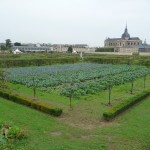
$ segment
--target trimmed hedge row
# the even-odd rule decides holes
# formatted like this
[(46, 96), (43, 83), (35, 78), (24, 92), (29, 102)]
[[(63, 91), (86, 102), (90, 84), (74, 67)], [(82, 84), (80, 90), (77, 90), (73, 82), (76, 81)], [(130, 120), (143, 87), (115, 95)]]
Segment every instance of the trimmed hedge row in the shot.
[(43, 58), (39, 59), (14, 59), (0, 60), (0, 67), (7, 68), (11, 67), (15, 67), (20, 66), (18, 67), (34, 66), (40, 66), (45, 65), (60, 64), (73, 63), (77, 63), (79, 61), (79, 57), (67, 57), (65, 58), (47, 58), (41, 59)]
[(44, 104), (40, 102), (35, 101), (31, 99), (22, 97), (11, 93), (5, 92), (0, 90), (0, 97), (2, 97), (6, 99), (14, 102), (20, 104), (24, 105), (29, 107), (40, 111), (54, 116), (60, 116), (62, 113), (62, 109), (56, 108), (50, 105)]
[(107, 56), (109, 55), (105, 56), (107, 55), (102, 56), (98, 56), (94, 55), (96, 56), (88, 56), (84, 58), (84, 61), (89, 62), (95, 63), (106, 64), (121, 64), (136, 65), (143, 65), (147, 67), (149, 67), (150, 65), (150, 57), (146, 57), (142, 56), (143, 57), (135, 56), (136, 57), (132, 56)]
[(150, 90), (146, 90), (141, 93), (133, 97), (128, 99), (128, 100), (124, 102), (119, 104), (111, 109), (103, 113), (103, 115), (104, 119), (108, 121), (114, 118), (118, 115), (132, 106), (137, 103), (141, 101), (145, 98), (149, 96), (150, 94)]
[(114, 48), (96, 48), (95, 52), (114, 52)]

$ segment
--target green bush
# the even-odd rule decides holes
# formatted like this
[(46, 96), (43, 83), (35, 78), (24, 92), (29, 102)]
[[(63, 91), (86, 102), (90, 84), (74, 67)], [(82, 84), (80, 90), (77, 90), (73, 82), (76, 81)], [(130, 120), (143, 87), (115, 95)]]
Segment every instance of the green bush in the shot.
[(126, 101), (122, 103), (121, 103), (114, 107), (110, 110), (107, 110), (109, 111), (103, 113), (103, 115), (104, 119), (108, 121), (112, 119), (121, 113), (135, 104), (139, 102), (150, 95), (150, 90), (146, 90), (141, 93), (131, 98), (130, 98)]
[(108, 48), (102, 47), (104, 48), (96, 48), (95, 52), (114, 52), (114, 48)]
[(6, 68), (20, 66), (18, 67), (34, 66), (50, 65), (55, 64), (59, 64), (72, 63), (76, 63), (80, 60), (79, 57), (74, 56), (72, 57), (56, 58), (39, 58), (23, 59), (4, 59), (6, 60), (1, 59), (0, 62), (0, 67)]
[(60, 116), (62, 113), (62, 109), (57, 109), (59, 108), (54, 109), (50, 109), (50, 106), (45, 105), (41, 105), (40, 111), (41, 110), (43, 112), (56, 116)]
[(0, 123), (0, 150), (11, 150), (16, 148), (14, 148), (14, 144), (15, 144), (21, 140), (25, 138), (26, 138), (26, 133), (25, 131), (20, 129), (19, 127), (13, 126), (12, 125), (7, 123), (8, 124), (4, 123)]
[(27, 106), (40, 111), (54, 116), (60, 116), (62, 113), (62, 109), (56, 108), (52, 106), (48, 105), (45, 104), (45, 106), (43, 103), (39, 102), (36, 101), (31, 99), (22, 97), (15, 94), (10, 93), (6, 92), (4, 92), (0, 90), (0, 97), (2, 97), (9, 100), (14, 102), (20, 104)]

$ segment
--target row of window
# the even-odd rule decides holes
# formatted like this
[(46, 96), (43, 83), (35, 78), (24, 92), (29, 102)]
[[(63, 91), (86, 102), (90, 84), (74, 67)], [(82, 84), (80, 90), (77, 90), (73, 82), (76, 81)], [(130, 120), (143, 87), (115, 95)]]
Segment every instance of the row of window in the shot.
[[(108, 46), (124, 46), (126, 44), (119, 43), (121, 44), (117, 43), (109, 43)], [(129, 42), (128, 45), (140, 45), (139, 41), (138, 43), (134, 42), (133, 42)], [(107, 44), (104, 45), (107, 46)]]
[(49, 50), (51, 49), (45, 48), (22, 48), (24, 47), (18, 49), (23, 50)]

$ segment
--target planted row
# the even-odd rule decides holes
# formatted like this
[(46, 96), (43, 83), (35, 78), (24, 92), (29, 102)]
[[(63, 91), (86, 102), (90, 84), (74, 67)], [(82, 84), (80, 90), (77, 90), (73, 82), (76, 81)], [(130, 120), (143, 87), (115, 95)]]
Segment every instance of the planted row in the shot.
[(121, 113), (135, 104), (139, 102), (150, 95), (150, 90), (146, 90), (141, 93), (133, 97), (128, 99), (128, 100), (121, 103), (109, 110), (103, 113), (103, 115), (104, 119), (108, 121), (114, 118)]
[[(126, 72), (131, 72), (144, 69), (144, 67), (138, 66), (119, 66), (111, 65), (93, 64), (78, 64), (74, 65), (68, 65), (60, 66), (62, 65), (50, 67), (25, 68), (8, 69), (8, 70), (10, 73), (8, 80), (16, 84), (22, 84), (27, 86), (30, 87), (34, 86), (39, 87), (45, 87), (45, 88), (49, 87), (53, 87), (64, 84), (65, 83), (78, 83), (101, 78), (108, 76), (114, 76), (114, 75)], [(34, 76), (35, 80), (33, 82), (33, 78)]]
[(45, 104), (42, 103), (28, 98), (25, 98), (21, 96), (14, 94), (2, 91), (0, 91), (0, 97), (2, 97), (9, 100), (14, 102), (20, 104), (27, 106), (40, 111), (54, 116), (60, 116), (62, 113), (62, 109), (56, 108), (53, 106)]
[(88, 94), (94, 94), (103, 90), (106, 90), (112, 88), (112, 87), (124, 84), (128, 82), (132, 82), (138, 78), (144, 77), (150, 74), (150, 69), (143, 69), (143, 70), (121, 74), (115, 76), (111, 76), (107, 77), (107, 76), (99, 80), (94, 80), (96, 81), (89, 82), (82, 84), (76, 84), (71, 87), (65, 89), (60, 93), (63, 95), (69, 97), (70, 95), (70, 90), (72, 87), (72, 94), (76, 97), (77, 95), (77, 97)]

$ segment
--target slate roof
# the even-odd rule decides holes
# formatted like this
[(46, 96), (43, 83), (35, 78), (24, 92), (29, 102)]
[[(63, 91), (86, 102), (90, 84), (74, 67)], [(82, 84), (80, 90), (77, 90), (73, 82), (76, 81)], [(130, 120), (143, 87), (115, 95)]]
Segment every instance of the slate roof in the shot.
[(127, 25), (124, 32), (125, 33), (123, 33), (121, 38), (107, 38), (106, 41), (108, 40), (109, 41), (124, 40), (126, 39), (131, 40), (140, 40), (140, 38), (138, 37), (130, 37), (130, 34), (128, 32)]

